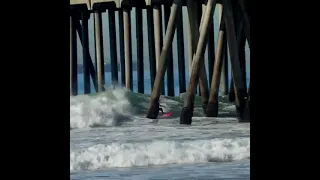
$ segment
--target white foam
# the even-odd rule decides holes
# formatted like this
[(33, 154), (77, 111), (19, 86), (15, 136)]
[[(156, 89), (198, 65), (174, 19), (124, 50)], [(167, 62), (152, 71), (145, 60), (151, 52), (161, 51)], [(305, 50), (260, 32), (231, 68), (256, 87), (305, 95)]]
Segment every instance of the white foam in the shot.
[(70, 150), (70, 171), (83, 170), (92, 170), (111, 167), (123, 167), (144, 166), (153, 165), (176, 164), (192, 163), (211, 162), (220, 162), (238, 160), (250, 158), (250, 138), (238, 138), (236, 139), (222, 139), (202, 140), (190, 141), (181, 143), (173, 141), (155, 141), (148, 143), (115, 143), (104, 145), (106, 144), (100, 144), (79, 150), (75, 151)]
[(225, 102), (226, 106), (221, 110), (226, 111), (235, 111), (236, 109), (235, 105), (227, 105), (227, 102), (226, 104)]
[(111, 126), (125, 120), (130, 120), (131, 114), (131, 106), (129, 101), (126, 97), (126, 89), (116, 89), (114, 90), (110, 90), (104, 94), (93, 96), (81, 95), (74, 97), (70, 96), (70, 128), (88, 128), (94, 126)]

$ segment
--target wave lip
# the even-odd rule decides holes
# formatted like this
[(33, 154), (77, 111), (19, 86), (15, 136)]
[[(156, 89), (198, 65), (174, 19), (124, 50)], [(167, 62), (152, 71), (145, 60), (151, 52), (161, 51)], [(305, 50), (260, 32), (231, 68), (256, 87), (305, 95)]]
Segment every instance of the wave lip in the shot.
[(111, 90), (105, 93), (95, 96), (82, 95), (74, 97), (70, 96), (70, 129), (81, 128), (86, 128), (100, 126), (114, 126), (119, 124), (125, 121), (131, 120), (131, 109), (131, 105), (126, 95), (126, 89), (114, 89), (116, 90)]
[(102, 144), (95, 145), (88, 148), (77, 151), (70, 151), (70, 171), (85, 170), (93, 170), (111, 167), (123, 167), (146, 166), (153, 165), (176, 164), (215, 162), (226, 162), (244, 159), (250, 159), (250, 138), (239, 138), (235, 139), (222, 139), (200, 140), (184, 142), (168, 141), (155, 141), (148, 143), (114, 143), (106, 145)]

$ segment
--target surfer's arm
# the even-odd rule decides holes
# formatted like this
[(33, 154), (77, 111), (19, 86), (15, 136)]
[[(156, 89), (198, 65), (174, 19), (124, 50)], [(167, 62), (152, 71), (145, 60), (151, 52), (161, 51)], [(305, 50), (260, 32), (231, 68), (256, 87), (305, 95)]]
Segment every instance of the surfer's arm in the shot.
[(161, 108), (159, 108), (159, 112), (160, 110), (162, 114), (163, 113), (163, 109)]

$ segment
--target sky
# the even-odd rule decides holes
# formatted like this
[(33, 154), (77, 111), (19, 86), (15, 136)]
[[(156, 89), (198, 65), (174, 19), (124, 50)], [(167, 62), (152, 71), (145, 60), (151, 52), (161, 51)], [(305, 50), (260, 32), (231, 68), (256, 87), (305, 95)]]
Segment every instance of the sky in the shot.
[[(104, 55), (104, 59), (106, 63), (110, 63), (110, 50), (109, 52), (110, 47), (109, 40), (109, 26), (108, 13), (106, 12), (102, 14), (103, 34)], [(146, 10), (143, 10), (143, 33), (147, 35), (143, 36), (144, 65), (145, 69), (149, 69), (148, 51), (147, 26), (147, 21)], [(131, 22), (132, 44), (132, 59), (135, 63), (137, 59), (136, 48), (137, 47), (135, 38), (136, 34), (135, 27), (136, 29), (135, 16), (135, 8), (132, 8), (131, 15)], [(88, 23), (89, 27), (89, 44), (90, 54), (93, 60), (95, 59), (94, 38), (94, 30), (93, 15), (92, 13)], [(185, 59), (186, 65), (188, 68), (187, 43), (187, 34), (186, 30), (187, 20), (187, 10), (184, 6), (182, 10), (183, 18), (184, 39), (185, 45)], [(214, 27), (215, 49), (217, 44), (219, 23), (218, 19), (219, 9), (217, 5), (214, 15)], [(119, 56), (120, 58), (119, 51), (119, 26), (118, 28), (119, 22), (118, 14), (117, 11), (115, 16), (116, 22), (116, 29), (117, 49), (117, 53), (118, 63), (120, 63)], [(177, 59), (177, 45), (176, 32), (173, 41), (173, 50), (174, 68), (178, 68)], [(82, 64), (83, 60), (82, 55), (82, 47), (80, 42), (79, 37), (77, 37), (78, 41), (78, 64)], [(246, 51), (247, 67), (250, 67), (250, 51), (247, 44), (246, 46)], [(165, 35), (165, 30), (163, 30), (163, 39)], [(163, 27), (164, 29), (164, 21), (162, 17), (162, 19)], [(162, 15), (163, 17), (164, 12), (162, 7)], [(206, 58), (207, 50), (206, 48), (205, 56)]]

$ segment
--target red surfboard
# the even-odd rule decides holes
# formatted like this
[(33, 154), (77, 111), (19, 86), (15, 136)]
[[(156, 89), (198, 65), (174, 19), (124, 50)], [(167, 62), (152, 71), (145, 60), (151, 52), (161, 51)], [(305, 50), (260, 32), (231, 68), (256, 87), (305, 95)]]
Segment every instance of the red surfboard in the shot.
[(172, 112), (167, 112), (165, 113), (160, 114), (159, 112), (159, 115), (157, 119), (152, 121), (153, 122), (148, 122), (151, 123), (157, 123), (159, 119), (167, 119), (171, 117), (172, 116)]
[(168, 118), (172, 116), (172, 112), (166, 112), (168, 113), (164, 113), (160, 116), (162, 117), (164, 117)]

